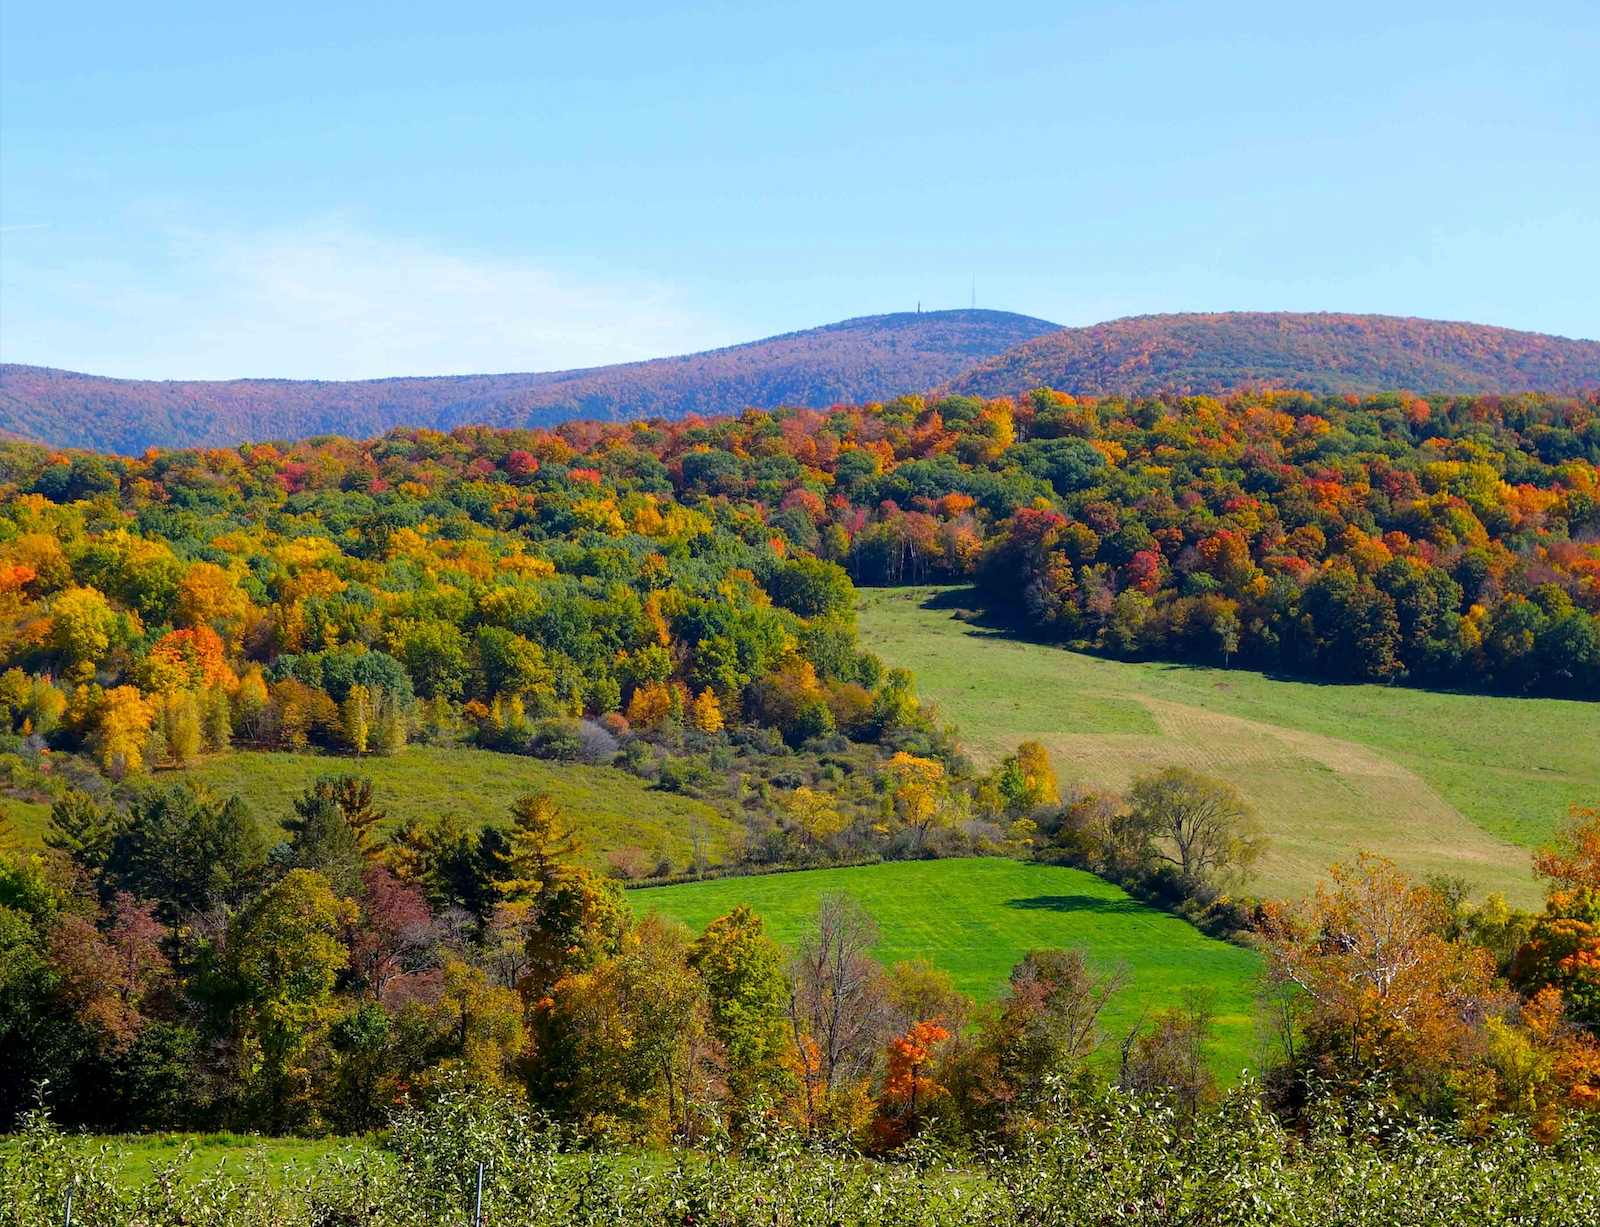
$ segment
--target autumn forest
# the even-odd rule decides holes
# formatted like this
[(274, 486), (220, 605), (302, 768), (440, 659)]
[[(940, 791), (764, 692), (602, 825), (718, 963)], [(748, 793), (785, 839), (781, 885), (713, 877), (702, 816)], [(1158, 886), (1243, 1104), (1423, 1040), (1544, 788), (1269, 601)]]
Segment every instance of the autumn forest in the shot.
[[(1250, 874), (1270, 837), (1229, 780), (1173, 762), (1112, 790), (1084, 787), (1034, 739), (981, 760), (907, 670), (863, 647), (857, 626), (861, 589), (962, 583), (993, 634), (1111, 660), (1214, 667), (1342, 687), (1370, 684), (1497, 697), (1600, 702), (1600, 397), (1239, 392), (1230, 396), (1072, 396), (1041, 387), (1025, 395), (934, 395), (860, 404), (525, 429), (475, 426), (116, 456), (0, 441), (0, 1053), (0, 1182), (42, 1217), (64, 1172), (81, 1182), (91, 1222), (244, 1222), (241, 1199), (326, 1215), (258, 1221), (413, 1223), (465, 1212), (468, 1170), (496, 1155), (489, 1196), (532, 1222), (588, 1206), (597, 1222), (806, 1222), (819, 1205), (849, 1206), (847, 1222), (1330, 1222), (1384, 1222), (1385, 1206), (1422, 1205), (1415, 1222), (1593, 1222), (1600, 1136), (1600, 798), (1550, 818), (1556, 838), (1516, 853), (1545, 895), (1532, 911), (1351, 847), (1305, 898), (1261, 898)], [(1168, 913), (1255, 967), (1250, 1068), (1218, 1068), (1218, 999), (1190, 986), (1116, 1028), (1107, 1009), (1135, 988), (1128, 968), (1088, 947), (1027, 949), (983, 995), (968, 993), (933, 959), (880, 962), (881, 922), (850, 889), (821, 892), (792, 939), (742, 903), (694, 929), (667, 917), (689, 883), (981, 857), (1023, 862), (1112, 885), (1097, 924)], [(360, 1178), (132, 1191), (62, 1131), (188, 1130), (362, 1142)], [(431, 793), (423, 753), (595, 787), (618, 824), (675, 823), (672, 842), (598, 828), (550, 783), (499, 803)], [(317, 757), (283, 815), (236, 778)], [(421, 808), (392, 813), (373, 781), (403, 778)]]

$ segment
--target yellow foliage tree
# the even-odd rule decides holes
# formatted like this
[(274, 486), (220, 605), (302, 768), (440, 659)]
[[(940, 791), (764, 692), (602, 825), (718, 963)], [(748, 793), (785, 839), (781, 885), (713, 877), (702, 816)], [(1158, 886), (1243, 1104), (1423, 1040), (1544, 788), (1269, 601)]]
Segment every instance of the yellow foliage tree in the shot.
[(929, 831), (944, 820), (943, 798), (945, 789), (943, 765), (935, 760), (914, 756), (901, 750), (886, 765), (892, 782), (895, 809), (903, 824), (915, 833), (916, 847), (920, 849)]
[(994, 782), (1007, 809), (1014, 814), (1026, 815), (1038, 806), (1058, 804), (1060, 800), (1058, 782), (1045, 747), (1036, 740), (1020, 743), (1017, 753), (1006, 758), (995, 774)]
[(50, 644), (67, 668), (68, 675), (81, 680), (93, 676), (96, 664), (108, 651), (116, 617), (103, 594), (91, 587), (72, 586), (61, 593), (52, 604)]
[(583, 841), (576, 828), (567, 823), (560, 807), (546, 794), (528, 795), (518, 797), (510, 807), (512, 822), (508, 860), (509, 877), (494, 884), (510, 900), (532, 900), (543, 892), (583, 850)]
[(191, 692), (175, 692), (165, 696), (161, 701), (163, 707), (162, 720), (164, 727), (167, 753), (173, 764), (180, 767), (188, 764), (198, 757), (202, 742), (202, 717), (197, 696)]
[(179, 582), (174, 617), (175, 626), (192, 630), (209, 629), (221, 633), (232, 649), (238, 651), (243, 628), (250, 610), (250, 600), (238, 585), (236, 577), (213, 563), (197, 562), (192, 564)]
[(708, 688), (693, 703), (689, 719), (691, 726), (702, 733), (713, 734), (721, 731), (725, 727), (720, 703), (715, 694)]
[(356, 754), (366, 754), (375, 714), (370, 694), (366, 687), (357, 684), (352, 686), (342, 707), (341, 714), (344, 739), (349, 748)]
[(110, 774), (119, 775), (140, 771), (144, 764), (144, 751), (157, 710), (156, 703), (145, 698), (136, 687), (124, 685), (106, 692), (98, 706), (94, 739), (97, 755), (103, 768)]
[(672, 714), (673, 694), (671, 688), (663, 683), (652, 682), (637, 687), (629, 703), (626, 716), (631, 726), (638, 729), (647, 729), (658, 724)]
[(800, 786), (784, 801), (784, 807), (801, 831), (809, 845), (821, 845), (845, 828), (845, 819), (838, 811), (832, 797), (826, 793), (806, 786)]
[(257, 725), (267, 706), (269, 697), (267, 686), (259, 668), (254, 668), (242, 678), (232, 698), (234, 714), (239, 724), (249, 736), (255, 737), (259, 731)]

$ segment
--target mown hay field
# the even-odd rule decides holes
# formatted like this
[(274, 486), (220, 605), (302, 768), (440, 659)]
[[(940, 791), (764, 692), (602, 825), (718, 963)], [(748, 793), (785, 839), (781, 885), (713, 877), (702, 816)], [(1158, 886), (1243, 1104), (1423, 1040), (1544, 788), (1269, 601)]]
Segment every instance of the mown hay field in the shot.
[(1230, 1081), (1250, 1064), (1255, 1033), (1254, 982), (1261, 962), (1254, 952), (1206, 936), (1181, 919), (1144, 904), (1092, 874), (1058, 866), (988, 858), (907, 862), (715, 880), (631, 891), (628, 898), (639, 916), (653, 910), (698, 930), (743, 902), (762, 916), (767, 933), (780, 943), (792, 945), (803, 935), (824, 892), (844, 890), (857, 897), (872, 915), (882, 936), (873, 954), (887, 966), (921, 957), (950, 972), (957, 987), (981, 1001), (1000, 994), (1012, 968), (1030, 948), (1080, 948), (1102, 969), (1125, 963), (1132, 980), (1106, 1011), (1105, 1022), (1111, 1036), (1120, 1036), (1144, 1014), (1179, 1004), (1190, 988), (1209, 991), (1218, 1023), (1213, 1068)]
[(1541, 896), (1529, 870), (1528, 850), (1547, 840), (1572, 804), (1600, 802), (1600, 703), (1447, 693), (1394, 686), (1322, 684), (1283, 680), (1247, 670), (1108, 660), (1015, 638), (975, 622), (976, 594), (960, 589), (908, 588), (865, 590), (859, 619), (863, 641), (891, 664), (915, 671), (920, 695), (936, 701), (978, 763), (991, 765), (1023, 739), (1038, 739), (1051, 750), (1061, 781), (1122, 790), (1135, 775), (1176, 763), (1225, 777), (1252, 799), (1274, 842), (1249, 889), (1265, 894), (1297, 894), (1310, 889), (1330, 865), (1364, 848), (1391, 857), (1413, 874), (1460, 873), (1481, 893), (1501, 890), (1514, 902), (1533, 905)]

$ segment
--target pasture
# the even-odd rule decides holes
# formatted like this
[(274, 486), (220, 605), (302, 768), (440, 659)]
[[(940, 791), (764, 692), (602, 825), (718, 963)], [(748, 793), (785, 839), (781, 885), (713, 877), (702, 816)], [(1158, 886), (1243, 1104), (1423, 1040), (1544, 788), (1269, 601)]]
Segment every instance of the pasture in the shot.
[(823, 893), (844, 889), (857, 897), (873, 916), (882, 934), (873, 954), (887, 966), (921, 957), (950, 972), (958, 988), (981, 1001), (998, 996), (1012, 967), (1032, 948), (1080, 948), (1103, 969), (1125, 962), (1132, 981), (1108, 1009), (1104, 1020), (1111, 1036), (1120, 1036), (1146, 1011), (1179, 1004), (1186, 989), (1210, 990), (1218, 1020), (1213, 1064), (1219, 1075), (1232, 1080), (1250, 1063), (1254, 1029), (1254, 978), (1261, 962), (1254, 952), (1205, 936), (1183, 920), (1142, 903), (1092, 874), (1068, 868), (998, 859), (948, 859), (713, 880), (633, 891), (628, 895), (637, 916), (654, 910), (698, 930), (743, 902), (762, 916), (769, 936), (790, 945), (804, 933)]
[(608, 851), (634, 844), (652, 855), (666, 855), (678, 867), (690, 862), (694, 832), (699, 832), (711, 862), (720, 861), (737, 826), (706, 803), (651, 787), (647, 782), (616, 768), (561, 764), (477, 749), (411, 746), (393, 757), (352, 758), (281, 752), (235, 752), (210, 758), (183, 772), (158, 772), (156, 782), (166, 782), (180, 774), (201, 780), (223, 795), (243, 794), (261, 817), (280, 823), (293, 815), (293, 803), (319, 775), (353, 773), (372, 779), (377, 804), (388, 812), (387, 830), (407, 820), (455, 811), (473, 822), (506, 823), (509, 804), (523, 793), (548, 793), (580, 829), (586, 842), (585, 858), (598, 867)]
[(978, 763), (991, 765), (1023, 739), (1037, 739), (1049, 748), (1061, 781), (1122, 790), (1135, 775), (1177, 763), (1228, 778), (1253, 801), (1274, 842), (1250, 888), (1271, 895), (1308, 891), (1330, 865), (1364, 848), (1391, 857), (1413, 874), (1452, 873), (1466, 877), (1480, 894), (1498, 890), (1527, 907), (1543, 897), (1528, 868), (1528, 850), (1547, 840), (1572, 804), (1600, 801), (1600, 703), (1435, 692), (1396, 686), (1336, 685), (1285, 680), (1242, 669), (1109, 660), (1018, 639), (976, 624), (966, 614), (978, 601), (968, 590), (925, 588), (864, 590), (859, 622), (863, 642), (891, 664), (914, 670), (921, 696), (936, 701)]

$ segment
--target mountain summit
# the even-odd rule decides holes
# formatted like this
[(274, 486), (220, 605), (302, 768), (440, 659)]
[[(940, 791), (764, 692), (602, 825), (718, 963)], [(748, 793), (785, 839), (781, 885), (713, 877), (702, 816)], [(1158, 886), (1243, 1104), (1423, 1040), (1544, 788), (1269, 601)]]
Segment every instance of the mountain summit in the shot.
[(1016, 394), (1043, 386), (1078, 395), (1130, 395), (1218, 393), (1249, 386), (1289, 387), (1319, 394), (1405, 390), (1417, 393), (1511, 393), (1534, 390), (1561, 393), (1600, 387), (1600, 343), (1481, 325), (1379, 315), (1319, 313), (1239, 312), (1235, 313), (1146, 315), (1053, 332), (1027, 341), (950, 382), (948, 391), (977, 396)]
[(614, 420), (739, 412), (748, 407), (813, 406), (879, 400), (932, 387), (1027, 340), (1060, 328), (1044, 320), (995, 310), (950, 310), (869, 316), (698, 354), (551, 373), (402, 378), (344, 382), (261, 379), (221, 381), (135, 381), (18, 365), (0, 366), (0, 428), (50, 444), (134, 454), (149, 446), (221, 446), (250, 440), (298, 438), (327, 433), (372, 437), (400, 424), (449, 429), (457, 425), (546, 426), (577, 417)]

